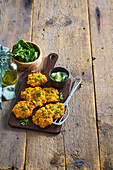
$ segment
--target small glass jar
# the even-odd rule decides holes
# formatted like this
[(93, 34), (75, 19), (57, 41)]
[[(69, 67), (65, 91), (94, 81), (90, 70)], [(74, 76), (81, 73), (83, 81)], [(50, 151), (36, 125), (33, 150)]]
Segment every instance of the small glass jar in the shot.
[(6, 53), (8, 54), (5, 56), (1, 56), (0, 60), (1, 72), (1, 82), (3, 86), (10, 86), (15, 84), (17, 80), (17, 67), (16, 63), (12, 60), (12, 57), (10, 53)]

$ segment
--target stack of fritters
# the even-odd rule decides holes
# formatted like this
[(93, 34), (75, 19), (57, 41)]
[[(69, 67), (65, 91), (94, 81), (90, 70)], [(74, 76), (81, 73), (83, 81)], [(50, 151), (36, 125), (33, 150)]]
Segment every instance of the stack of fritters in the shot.
[[(15, 118), (22, 119), (27, 118), (31, 116), (32, 116), (32, 120), (34, 124), (41, 127), (41, 128), (45, 128), (47, 126), (52, 124), (53, 120), (53, 119), (57, 119), (64, 115), (65, 109), (64, 104), (60, 103), (53, 104), (50, 102), (57, 102), (59, 98), (59, 94), (58, 90), (51, 87), (42, 89), (41, 87), (37, 87), (37, 86), (41, 86), (46, 84), (47, 80), (46, 76), (41, 74), (40, 72), (36, 73), (32, 73), (28, 75), (28, 79), (27, 84), (29, 84), (34, 87), (31, 87), (25, 89), (25, 90), (21, 92), (21, 99), (25, 100), (23, 101), (21, 101), (16, 104), (12, 110), (13, 114), (17, 117)], [(42, 107), (36, 111), (35, 115), (32, 115), (33, 109), (37, 107)], [(42, 106), (46, 103), (50, 103), (43, 107)]]

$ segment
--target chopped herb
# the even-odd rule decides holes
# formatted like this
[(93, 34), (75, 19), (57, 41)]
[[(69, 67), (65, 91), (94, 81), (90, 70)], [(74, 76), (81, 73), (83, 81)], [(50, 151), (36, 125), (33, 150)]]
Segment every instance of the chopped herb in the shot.
[(23, 118), (24, 122), (28, 123), (29, 122), (28, 119), (24, 119)]
[(27, 124), (24, 122), (22, 122), (21, 125), (25, 126)]
[(25, 89), (22, 89), (21, 92), (25, 91)]
[(47, 113), (42, 113), (42, 115), (45, 115), (43, 116), (48, 117)]
[(60, 110), (56, 110), (55, 113), (60, 113), (61, 111)]
[(52, 93), (51, 96), (55, 96), (56, 95)]
[(48, 100), (52, 98), (47, 98)]
[(56, 110), (55, 113), (56, 116), (59, 112), (60, 113), (62, 112), (60, 110)]
[(38, 118), (40, 117), (36, 117), (36, 120), (40, 119)]
[(47, 114), (45, 112), (41, 112), (43, 113), (41, 114), (45, 116)]
[(45, 110), (42, 110), (42, 113), (45, 113)]
[(57, 106), (57, 108), (60, 108), (62, 106)]
[(35, 104), (32, 102), (30, 102), (30, 104)]
[(22, 126), (28, 125), (29, 124), (29, 120), (27, 119), (21, 119), (20, 122)]
[(37, 77), (34, 77), (34, 78), (36, 82), (39, 81), (42, 83), (42, 81), (39, 75), (37, 79)]
[(23, 106), (21, 106), (22, 110), (25, 111), (27, 109)]
[(49, 90), (46, 91), (49, 93)]
[(36, 97), (40, 97), (41, 94), (39, 92), (35, 94)]
[(50, 114), (53, 112), (49, 111), (49, 115)]
[(53, 89), (51, 89), (51, 92), (54, 93)]
[(53, 110), (54, 106), (50, 106), (51, 110)]
[(37, 102), (37, 101), (36, 97), (34, 100)]
[(34, 77), (36, 78), (34, 78), (37, 83), (38, 79), (39, 78)]
[(58, 101), (63, 100), (66, 94), (61, 92), (60, 91), (60, 95)]
[(42, 80), (40, 79), (41, 84), (42, 82)]
[(24, 111), (23, 113), (24, 117), (26, 114)]

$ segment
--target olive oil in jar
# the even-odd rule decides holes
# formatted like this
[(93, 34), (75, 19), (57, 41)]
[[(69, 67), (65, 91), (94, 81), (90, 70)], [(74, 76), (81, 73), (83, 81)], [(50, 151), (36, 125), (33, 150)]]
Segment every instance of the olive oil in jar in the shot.
[(3, 86), (10, 86), (15, 84), (17, 80), (17, 67), (16, 63), (12, 60), (12, 56), (9, 54), (11, 53), (7, 54), (1, 57), (0, 63), (1, 69), (1, 82)]
[(9, 71), (5, 71), (2, 77), (1, 81), (3, 86), (7, 86), (14, 85), (16, 83), (17, 79), (17, 71), (15, 70), (11, 70)]

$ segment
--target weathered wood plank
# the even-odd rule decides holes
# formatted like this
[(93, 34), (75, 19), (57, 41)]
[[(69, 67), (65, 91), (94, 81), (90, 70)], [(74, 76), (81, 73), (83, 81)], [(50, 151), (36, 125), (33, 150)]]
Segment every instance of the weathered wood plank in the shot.
[(43, 55), (43, 60), (44, 62), (47, 55), (52, 52), (58, 53), (60, 57), (57, 65), (64, 66), (69, 70), (71, 74), (71, 78), (74, 80), (77, 76), (81, 76), (83, 79), (83, 85), (73, 96), (71, 100), (69, 105), (70, 109), (70, 115), (68, 119), (65, 123), (63, 132), (56, 136), (34, 132), (28, 131), (27, 136), (27, 142), (26, 165), (26, 169), (66, 169), (75, 169), (79, 168), (84, 169), (99, 169), (98, 142), (97, 136), (95, 106), (94, 97), (91, 54), (89, 27), (87, 1), (81, 0), (75, 1), (69, 0), (63, 1), (39, 0), (35, 0), (34, 3), (33, 33), (33, 41), (40, 45), (42, 49)]
[(43, 134), (39, 132), (32, 132), (28, 131), (27, 136), (27, 145), (26, 162), (26, 170), (42, 169), (44, 170), (48, 169), (52, 169), (57, 170), (57, 169), (61, 170), (65, 169), (65, 160), (64, 153), (63, 138), (62, 134), (56, 135), (51, 135), (43, 133)]
[(92, 55), (93, 59), (95, 59), (93, 63), (94, 65), (95, 82), (96, 90), (97, 113), (98, 119), (99, 137), (100, 149), (101, 169), (113, 169), (113, 117), (113, 67), (113, 24), (112, 20), (113, 14), (113, 1), (111, 0), (107, 1), (107, 0), (100, 1), (102, 0), (89, 0), (90, 18), (91, 27), (92, 47)]
[[(10, 48), (10, 47), (20, 39), (30, 40), (31, 36), (31, 15), (32, 3), (29, 1), (22, 1), (20, 0), (16, 1), (10, 0), (1, 0), (0, 3), (0, 44), (1, 44)], [(0, 110), (0, 169), (9, 169), (13, 168), (24, 169), (25, 157), (26, 137), (26, 132), (27, 131), (10, 128), (8, 125), (8, 120), (11, 109), (12, 102), (14, 102), (14, 100), (10, 101), (4, 101), (3, 104), (3, 110)], [(20, 77), (18, 73), (18, 80), (19, 78)]]

